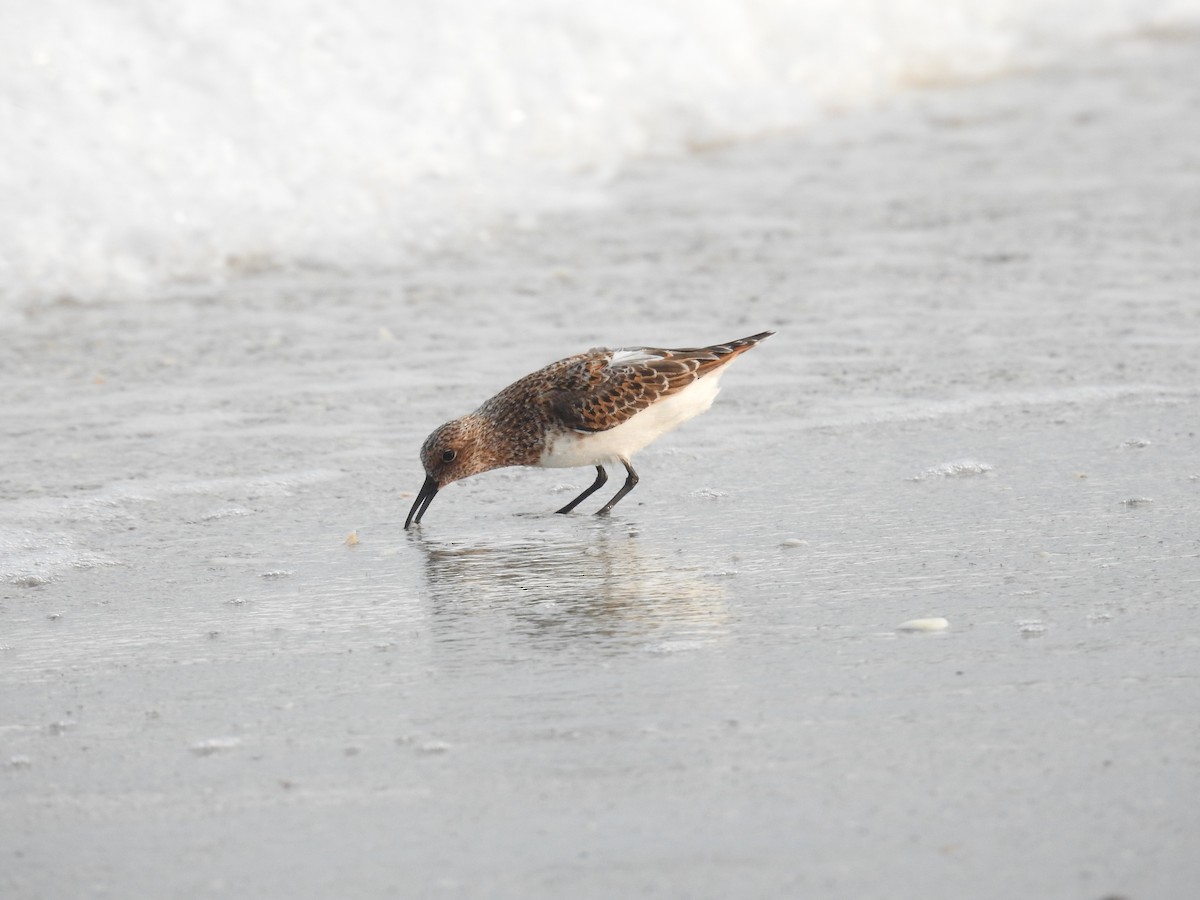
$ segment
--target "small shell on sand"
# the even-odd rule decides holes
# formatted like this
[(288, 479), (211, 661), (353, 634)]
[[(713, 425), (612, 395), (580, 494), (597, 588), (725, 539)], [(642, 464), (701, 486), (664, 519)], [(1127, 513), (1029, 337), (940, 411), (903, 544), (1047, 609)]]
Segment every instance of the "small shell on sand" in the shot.
[(345, 544), (348, 546), (358, 545), (359, 541), (356, 530), (349, 533), (349, 534), (345, 540)]
[(796, 538), (788, 538), (781, 542), (780, 546), (786, 548), (794, 548), (808, 545), (808, 541)]
[(897, 626), (897, 630), (901, 631), (918, 632), (933, 632), (945, 630), (949, 627), (949, 623), (947, 619), (940, 617), (931, 617), (929, 618), (919, 618), (906, 621)]

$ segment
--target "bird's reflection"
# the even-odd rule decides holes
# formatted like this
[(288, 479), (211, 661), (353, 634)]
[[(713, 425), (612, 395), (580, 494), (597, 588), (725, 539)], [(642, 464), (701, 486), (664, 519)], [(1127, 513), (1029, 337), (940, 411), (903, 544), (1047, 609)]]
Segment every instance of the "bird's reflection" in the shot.
[(602, 521), (571, 534), (554, 533), (515, 542), (447, 542), (423, 538), (419, 542), (425, 564), (430, 605), (435, 625), (447, 626), (444, 635), (462, 634), (462, 627), (487, 621), (488, 629), (502, 627), (539, 642), (567, 643), (580, 640), (659, 645), (667, 649), (712, 641), (723, 634), (728, 618), (723, 583), (703, 576), (703, 564), (659, 556), (643, 548), (637, 534)]

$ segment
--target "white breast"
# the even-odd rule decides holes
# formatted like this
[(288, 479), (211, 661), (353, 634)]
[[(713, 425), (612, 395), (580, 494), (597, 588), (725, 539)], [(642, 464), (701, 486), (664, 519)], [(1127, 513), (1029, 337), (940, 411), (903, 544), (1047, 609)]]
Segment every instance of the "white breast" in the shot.
[(618, 426), (602, 432), (590, 433), (565, 432), (551, 439), (538, 462), (537, 466), (554, 468), (561, 467), (592, 466), (629, 458), (661, 436), (710, 408), (719, 390), (719, 380), (725, 366), (679, 391), (649, 406)]

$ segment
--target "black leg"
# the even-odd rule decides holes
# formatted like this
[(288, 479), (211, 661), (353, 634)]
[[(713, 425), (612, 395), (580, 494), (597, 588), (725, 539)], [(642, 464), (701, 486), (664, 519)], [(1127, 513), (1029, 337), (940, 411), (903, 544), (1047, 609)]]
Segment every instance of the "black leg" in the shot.
[(626, 481), (620, 491), (603, 507), (595, 515), (605, 515), (636, 486), (639, 480), (638, 476), (628, 460), (622, 459), (621, 461), (625, 468), (628, 474)]
[(597, 476), (593, 484), (584, 491), (572, 501), (562, 508), (556, 511), (557, 514), (565, 514), (571, 512), (577, 505), (588, 497), (606, 483), (607, 479), (607, 473), (603, 466), (597, 465)]

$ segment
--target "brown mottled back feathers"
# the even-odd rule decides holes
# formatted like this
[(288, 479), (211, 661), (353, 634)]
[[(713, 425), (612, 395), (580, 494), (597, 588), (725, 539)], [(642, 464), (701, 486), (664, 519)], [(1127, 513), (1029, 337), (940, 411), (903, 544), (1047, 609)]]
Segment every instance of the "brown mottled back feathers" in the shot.
[[(704, 348), (675, 349), (625, 348), (614, 350), (599, 348), (558, 361), (517, 381), (486, 402), (476, 413), (489, 419), (520, 445), (519, 455), (535, 461), (547, 426), (587, 433), (604, 431), (619, 425), (652, 404), (684, 388), (720, 368), (773, 333), (765, 332), (745, 338)], [(521, 410), (519, 415), (501, 419), (503, 410)]]

